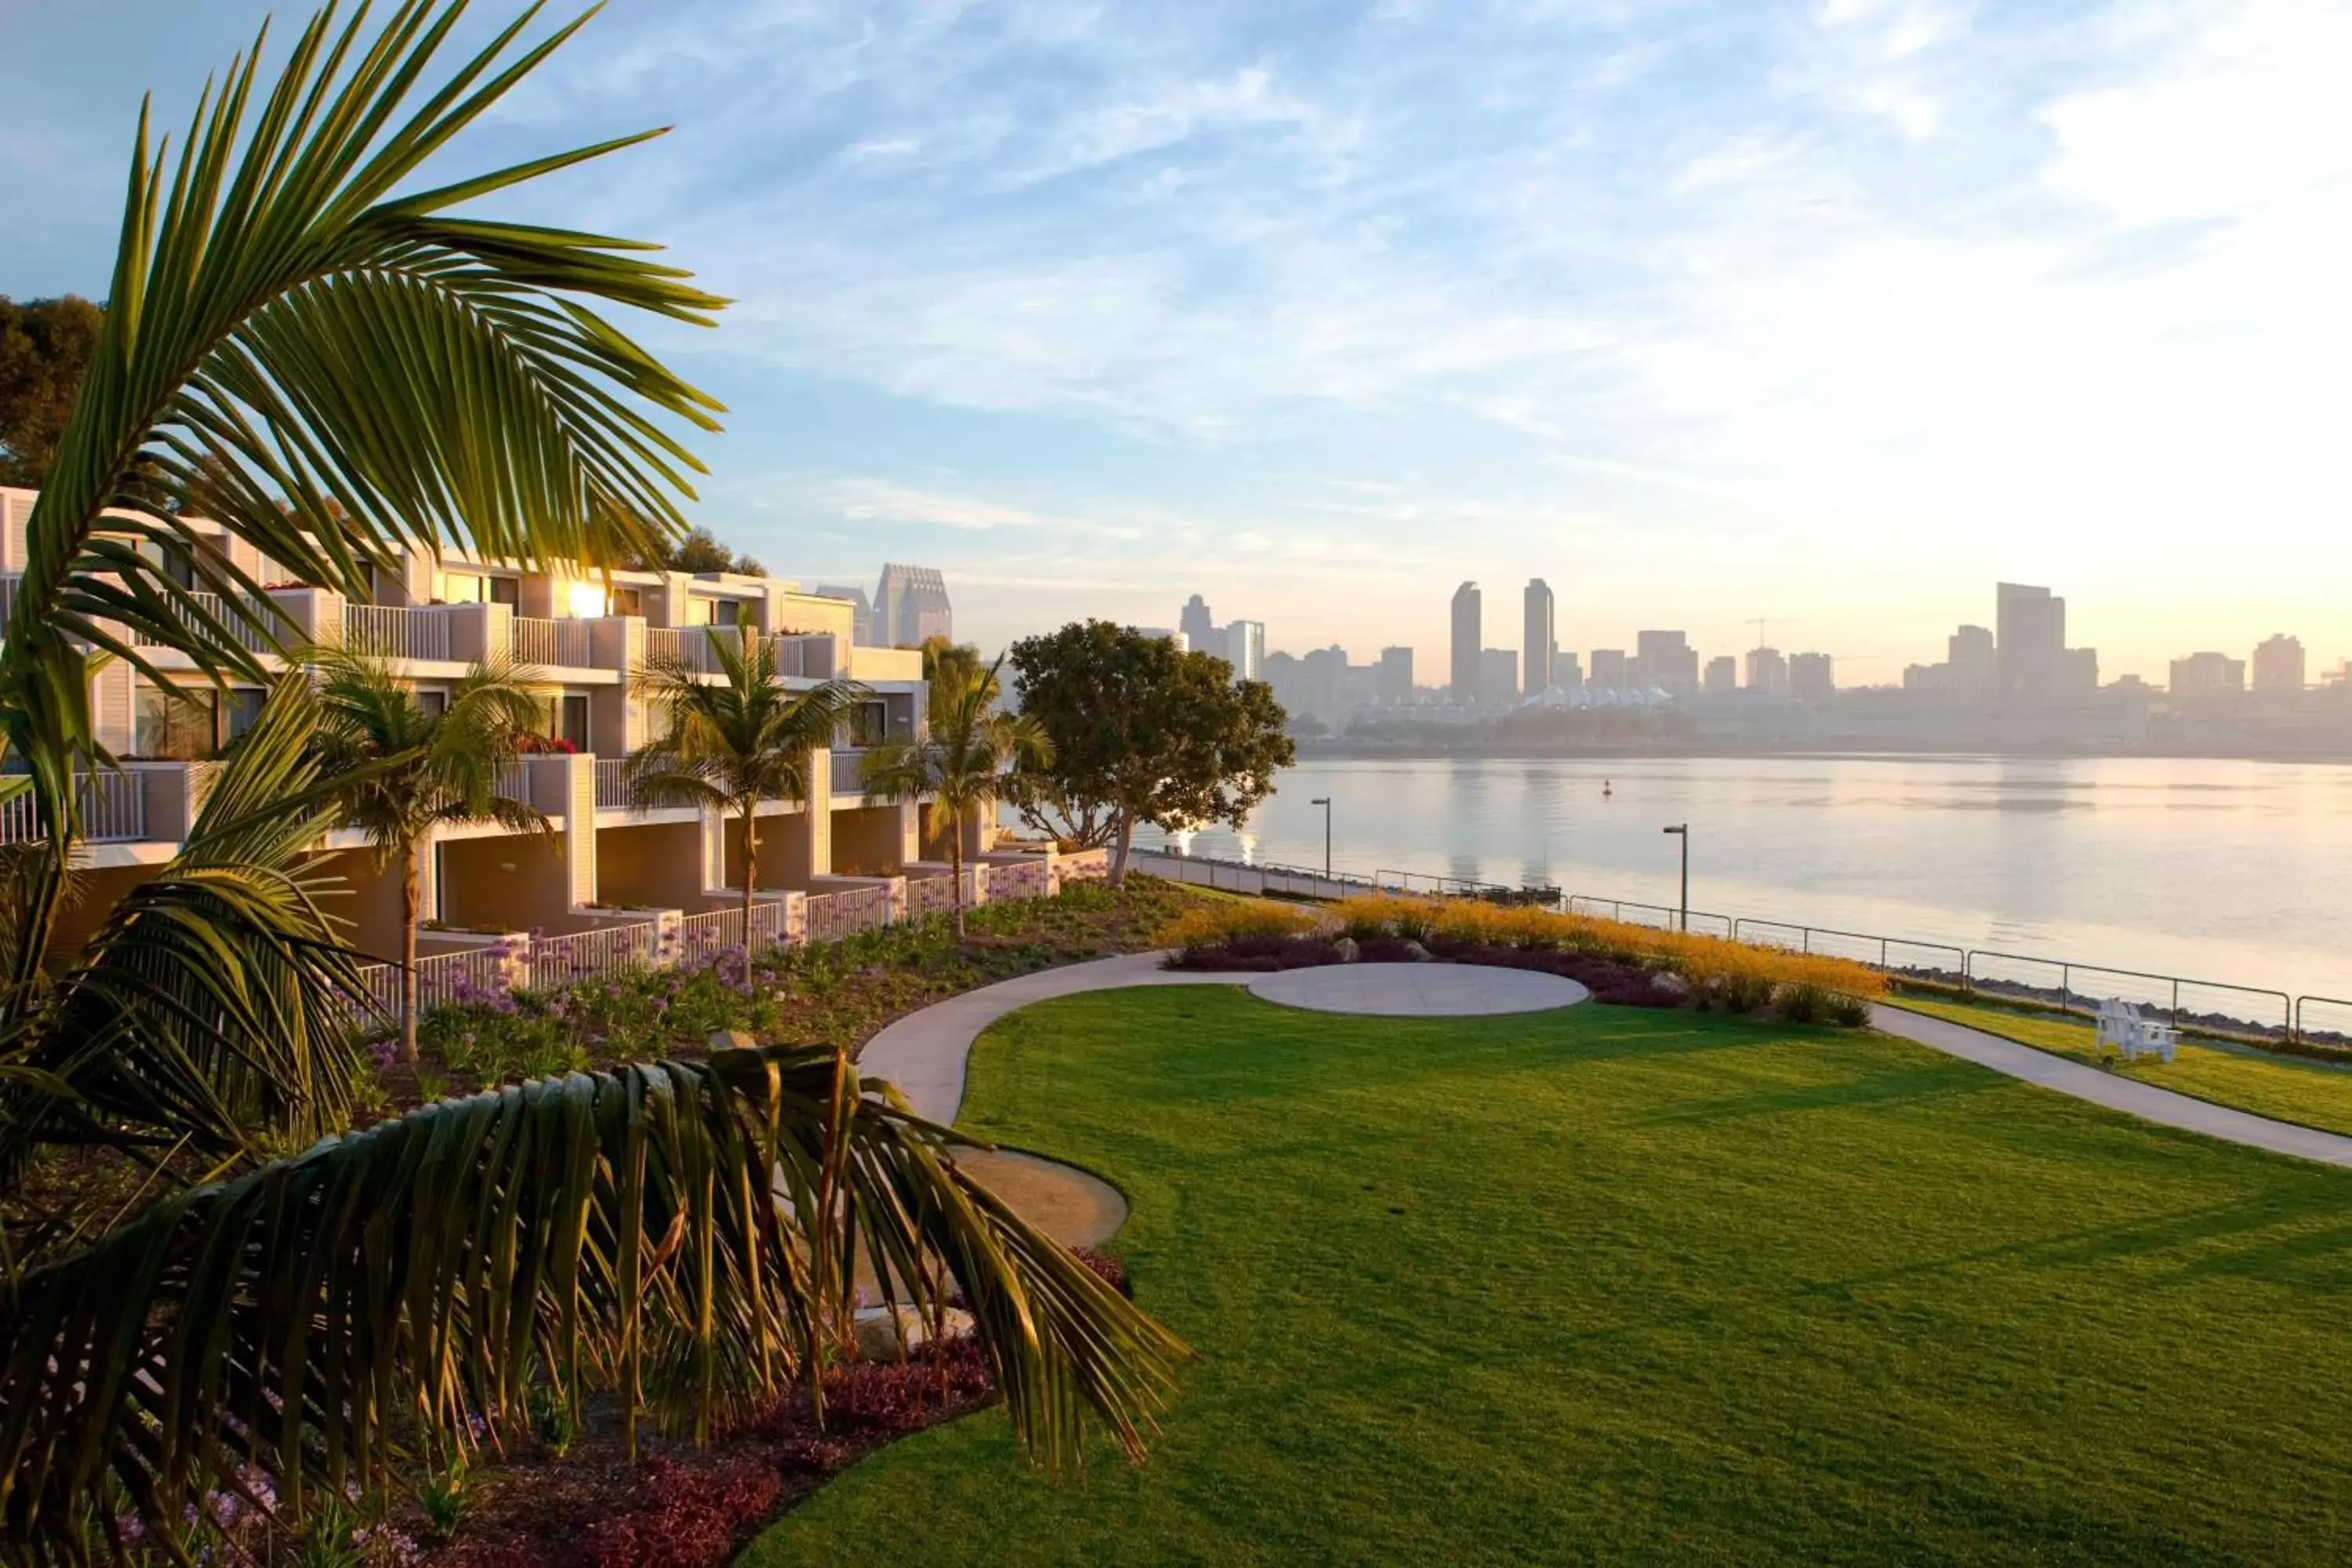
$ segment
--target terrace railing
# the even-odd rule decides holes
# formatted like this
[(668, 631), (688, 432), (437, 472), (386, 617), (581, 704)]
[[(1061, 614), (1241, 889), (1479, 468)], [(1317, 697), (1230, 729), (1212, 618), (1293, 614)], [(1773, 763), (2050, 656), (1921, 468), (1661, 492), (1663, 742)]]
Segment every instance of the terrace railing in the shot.
[(779, 634), (773, 639), (779, 674), (786, 678), (822, 680), (833, 679), (835, 674), (835, 640), (831, 636)]
[(600, 759), (595, 762), (595, 804), (598, 810), (625, 809), (629, 803), (625, 760), (619, 759)]
[[(278, 651), (273, 637), (280, 643), (298, 639), (297, 627), (291, 619), (278, 612), (269, 601), (240, 597), (231, 601), (211, 592), (194, 592), (190, 596), (197, 605), (226, 626), (234, 640), (250, 651), (266, 653)], [(166, 646), (148, 633), (133, 633), (134, 646), (150, 647)]]
[(510, 651), (516, 662), (537, 668), (587, 668), (593, 664), (591, 625), (584, 620), (515, 616), (510, 619)]
[(893, 923), (895, 910), (890, 889), (885, 885), (809, 896), (804, 906), (806, 940), (812, 943), (837, 942), (856, 933), (879, 929)]
[(1049, 866), (1044, 857), (1029, 857), (1017, 860), (1000, 860), (990, 863), (987, 882), (988, 902), (993, 902), (1042, 898), (1050, 893)]
[(840, 748), (831, 752), (832, 791), (835, 795), (862, 795), (867, 790), (863, 770), (870, 752), (864, 748)]
[(659, 952), (659, 922), (645, 921), (534, 939), (530, 951), (530, 984), (541, 987), (562, 984), (572, 980), (652, 966)]
[[(94, 843), (137, 842), (147, 837), (144, 781), (138, 773), (98, 773), (77, 775), (78, 802), (82, 840)], [(40, 843), (50, 836), (35, 797), (28, 790), (0, 803), (0, 844)]]
[(444, 607), (418, 607), (346, 604), (343, 614), (344, 645), (352, 650), (383, 658), (447, 660), (451, 656), (449, 618)]

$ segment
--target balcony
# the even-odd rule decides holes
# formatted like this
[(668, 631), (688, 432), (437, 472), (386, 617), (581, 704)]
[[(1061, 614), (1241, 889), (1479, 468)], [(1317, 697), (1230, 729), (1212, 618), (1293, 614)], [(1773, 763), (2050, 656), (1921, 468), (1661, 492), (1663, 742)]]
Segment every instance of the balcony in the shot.
[(630, 805), (625, 761), (620, 759), (599, 759), (595, 764), (595, 804), (598, 811), (625, 809)]
[[(146, 838), (146, 798), (143, 780), (136, 773), (102, 773), (77, 775), (83, 840), (97, 843), (135, 842)], [(25, 844), (43, 842), (50, 836), (29, 791), (0, 803), (0, 844)]]
[(861, 748), (835, 749), (832, 753), (832, 792), (835, 796), (863, 795), (866, 788), (863, 775), (864, 763), (871, 752)]
[(835, 640), (830, 635), (781, 634), (772, 638), (779, 674), (785, 678), (822, 680), (833, 679), (836, 674)]
[[(271, 639), (273, 636), (282, 642), (299, 643), (304, 639), (299, 622), (278, 610), (245, 597), (231, 601), (210, 592), (195, 592), (189, 595), (201, 609), (224, 624), (236, 643), (255, 653), (273, 653), (278, 651)], [(134, 646), (169, 647), (173, 646), (145, 633), (133, 633)]]
[(423, 660), (447, 660), (452, 658), (449, 617), (445, 607), (410, 607), (346, 604), (343, 615), (343, 637), (346, 648), (375, 657)]
[(593, 663), (591, 624), (583, 620), (560, 620), (517, 616), (511, 619), (510, 651), (517, 663), (538, 668), (592, 668)]

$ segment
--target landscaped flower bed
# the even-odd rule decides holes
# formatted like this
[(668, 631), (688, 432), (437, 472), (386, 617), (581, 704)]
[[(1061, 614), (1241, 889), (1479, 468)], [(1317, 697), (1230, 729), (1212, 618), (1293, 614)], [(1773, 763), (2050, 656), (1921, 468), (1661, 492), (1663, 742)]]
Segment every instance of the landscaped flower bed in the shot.
[(1262, 972), (1353, 962), (1448, 962), (1539, 971), (1577, 980), (1601, 1003), (1775, 1016), (1789, 1022), (1867, 1025), (1869, 998), (1885, 994), (1887, 979), (1878, 972), (1851, 962), (1523, 907), (1501, 907), (1477, 900), (1367, 897), (1342, 901), (1323, 920), (1279, 906), (1206, 907), (1185, 911), (1161, 935), (1174, 949), (1171, 968)]

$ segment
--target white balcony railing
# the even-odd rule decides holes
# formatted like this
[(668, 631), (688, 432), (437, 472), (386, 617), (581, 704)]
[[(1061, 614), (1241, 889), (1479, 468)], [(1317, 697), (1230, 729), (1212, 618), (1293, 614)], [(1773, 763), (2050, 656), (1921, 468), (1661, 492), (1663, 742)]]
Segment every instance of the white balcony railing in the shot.
[(832, 792), (835, 796), (863, 795), (866, 789), (863, 770), (870, 752), (863, 748), (836, 749), (832, 753)]
[(346, 647), (381, 658), (445, 660), (451, 658), (449, 618), (445, 607), (414, 607), (350, 604), (344, 605), (343, 632)]
[(530, 805), (531, 798), (528, 762), (517, 760), (504, 763), (499, 768), (492, 782), (495, 795)]
[(595, 804), (598, 810), (625, 809), (629, 804), (625, 761), (618, 759), (599, 759), (595, 764)]
[(17, 574), (0, 574), (0, 624), (5, 624), (5, 620), (13, 615), (21, 576)]
[(520, 663), (534, 667), (586, 668), (593, 666), (590, 623), (580, 620), (560, 620), (517, 616), (511, 619), (510, 647), (513, 658)]
[[(134, 842), (146, 837), (145, 790), (141, 774), (102, 773), (77, 776), (82, 839), (90, 842)], [(36, 843), (49, 837), (33, 794), (25, 791), (0, 804), (0, 844)]]
[[(235, 640), (251, 652), (273, 652), (272, 634), (283, 641), (296, 637), (296, 628), (292, 621), (266, 604), (242, 598), (232, 601), (209, 592), (194, 592), (190, 596), (196, 605), (226, 626)], [(146, 647), (170, 647), (149, 634), (133, 633), (133, 645)]]
[(772, 639), (779, 673), (785, 678), (825, 680), (835, 676), (835, 639), (829, 635), (779, 635)]

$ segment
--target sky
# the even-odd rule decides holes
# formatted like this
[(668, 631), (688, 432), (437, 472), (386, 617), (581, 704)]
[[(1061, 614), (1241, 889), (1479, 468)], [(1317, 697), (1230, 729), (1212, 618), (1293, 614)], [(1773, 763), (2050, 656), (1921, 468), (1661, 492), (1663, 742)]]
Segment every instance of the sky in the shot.
[[(2101, 648), (2103, 674), (2162, 677), (2168, 658), (2297, 633), (2317, 670), (2352, 654), (2352, 464), (2345, 463), (2352, 300), (2352, 6), (2338, 0), (1391, 0), (1113, 4), (1072, 0), (617, 0), (433, 169), (439, 179), (653, 125), (670, 135), (485, 210), (658, 240), (733, 304), (713, 331), (655, 325), (644, 336), (730, 408), (689, 515), (787, 577), (870, 583), (886, 559), (941, 567), (965, 637), (987, 647), (1085, 615), (1162, 626), (1198, 591), (1220, 617), (1264, 620), (1270, 648), (1416, 647), (1423, 680), (1444, 677), (1446, 602), (1464, 578), (1485, 586), (1487, 644), (1516, 646), (1521, 584), (1550, 582), (1564, 647), (1630, 647), (1638, 627), (1680, 627), (1708, 656), (1756, 643), (1833, 653), (1843, 685), (1896, 679), (1962, 621), (1990, 625), (1996, 579), (2049, 584), (2069, 599), (2070, 642)], [(249, 0), (0, 0), (0, 294), (103, 290), (140, 92), (175, 124), (268, 9)], [(514, 12), (478, 0), (469, 37)]]

